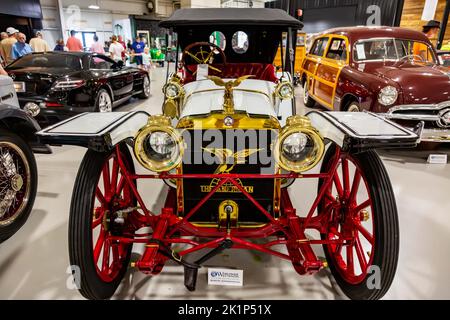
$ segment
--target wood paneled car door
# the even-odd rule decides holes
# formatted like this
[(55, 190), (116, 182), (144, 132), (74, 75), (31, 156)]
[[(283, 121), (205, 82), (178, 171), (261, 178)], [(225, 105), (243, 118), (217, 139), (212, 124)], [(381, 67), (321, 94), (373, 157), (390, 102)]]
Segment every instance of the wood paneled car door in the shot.
[(334, 99), (339, 76), (343, 67), (348, 64), (349, 55), (348, 52), (348, 41), (346, 37), (332, 35), (317, 39), (312, 48), (310, 53), (306, 59), (304, 67), (309, 83), (309, 93), (318, 103), (332, 110), (334, 109)]

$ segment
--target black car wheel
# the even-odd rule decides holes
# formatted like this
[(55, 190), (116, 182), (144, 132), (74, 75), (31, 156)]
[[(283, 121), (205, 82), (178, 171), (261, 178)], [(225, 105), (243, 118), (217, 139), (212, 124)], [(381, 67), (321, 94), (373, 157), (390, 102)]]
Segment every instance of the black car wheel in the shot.
[(148, 76), (144, 76), (143, 81), (143, 89), (141, 93), (137, 96), (141, 99), (148, 99), (150, 96), (151, 89), (150, 80)]
[(313, 108), (314, 107), (316, 102), (315, 101), (310, 95), (309, 92), (309, 84), (307, 79), (306, 79), (303, 84), (303, 101), (305, 106), (309, 108)]
[[(328, 213), (327, 224), (322, 235), (322, 239), (331, 241), (341, 238), (345, 239), (344, 244), (328, 244), (323, 246), (327, 261), (333, 276), (343, 293), (353, 300), (373, 300), (382, 298), (391, 286), (396, 271), (399, 252), (399, 229), (397, 211), (394, 193), (386, 170), (380, 158), (375, 151), (368, 151), (356, 154), (341, 153), (340, 164), (334, 174), (333, 182), (319, 206), (319, 211)], [(336, 153), (336, 146), (332, 145), (324, 158), (321, 173), (329, 172), (330, 166), (334, 161)]]
[(96, 110), (96, 111), (101, 112), (111, 112), (112, 110), (112, 100), (110, 95), (106, 89), (100, 89), (97, 94), (96, 105), (95, 104)]
[(0, 130), (0, 242), (4, 241), (10, 237), (21, 228), (28, 218), (32, 209), (36, 195), (37, 187), (37, 170), (35, 158), (30, 148), (22, 138), (8, 131)]

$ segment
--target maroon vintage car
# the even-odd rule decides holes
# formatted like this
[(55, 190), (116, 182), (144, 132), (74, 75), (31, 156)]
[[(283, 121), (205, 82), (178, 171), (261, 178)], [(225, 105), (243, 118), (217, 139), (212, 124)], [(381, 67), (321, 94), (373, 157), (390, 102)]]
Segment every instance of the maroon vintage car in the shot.
[(436, 51), (426, 36), (422, 33), (407, 29), (390, 27), (348, 27), (329, 30), (317, 37), (303, 63), (301, 76), (304, 89), (304, 101), (306, 106), (311, 107), (317, 103), (331, 110), (354, 111), (365, 110), (380, 113), (385, 113), (387, 117), (409, 127), (421, 130), (422, 141), (450, 141), (450, 69), (440, 64)]

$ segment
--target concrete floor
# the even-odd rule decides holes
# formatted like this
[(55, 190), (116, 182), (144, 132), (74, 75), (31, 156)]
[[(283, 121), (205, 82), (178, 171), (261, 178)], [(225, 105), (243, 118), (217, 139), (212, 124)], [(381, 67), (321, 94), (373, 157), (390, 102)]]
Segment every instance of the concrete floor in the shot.
[[(391, 178), (397, 199), (400, 222), (401, 240), (400, 257), (396, 278), (385, 299), (450, 299), (450, 200), (449, 196), (450, 182), (450, 165), (426, 165), (427, 151), (417, 152), (397, 152), (383, 153), (383, 159)], [(54, 155), (37, 155), (39, 174), (39, 189), (34, 209), (27, 224), (11, 239), (0, 245), (0, 299), (82, 299), (81, 295), (70, 286), (67, 235), (69, 208), (73, 185), (84, 150), (76, 147), (53, 148)], [(236, 250), (226, 252), (209, 262), (208, 266), (232, 267), (244, 269), (244, 287), (229, 287), (207, 286), (206, 268), (200, 269), (196, 293), (190, 293), (183, 287), (183, 271), (181, 267), (169, 263), (161, 275), (152, 278), (130, 270), (114, 298), (119, 299), (340, 299), (341, 297), (333, 287), (328, 271), (323, 271), (313, 277), (299, 277), (289, 263), (263, 254)], [(147, 101), (133, 100), (118, 110), (145, 110), (153, 114), (160, 113), (162, 102), (161, 88), (165, 77), (165, 69), (154, 69), (152, 79), (152, 97)], [(301, 210), (306, 210), (306, 203), (311, 203), (316, 189), (314, 185), (297, 182), (291, 189), (295, 206)], [(162, 182), (151, 182), (146, 190), (153, 190), (144, 194), (147, 203), (161, 203), (165, 195), (165, 188)], [(298, 104), (299, 112), (305, 111), (298, 91)], [(448, 148), (439, 152), (450, 153)]]

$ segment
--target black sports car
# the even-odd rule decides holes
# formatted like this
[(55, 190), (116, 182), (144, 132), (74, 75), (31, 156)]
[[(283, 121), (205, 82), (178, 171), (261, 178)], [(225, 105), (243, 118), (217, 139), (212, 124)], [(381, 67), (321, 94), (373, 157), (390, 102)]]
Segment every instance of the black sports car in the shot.
[(8, 65), (5, 69), (14, 80), (14, 84), (19, 98), (20, 106), (30, 115), (36, 118), (40, 125), (44, 127), (58, 122), (81, 112), (110, 112), (113, 108), (133, 96), (145, 99), (150, 96), (150, 80), (147, 72), (137, 68), (125, 67), (122, 61), (116, 62), (103, 55), (80, 52), (50, 52), (46, 53), (34, 53), (23, 57)]

